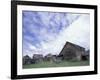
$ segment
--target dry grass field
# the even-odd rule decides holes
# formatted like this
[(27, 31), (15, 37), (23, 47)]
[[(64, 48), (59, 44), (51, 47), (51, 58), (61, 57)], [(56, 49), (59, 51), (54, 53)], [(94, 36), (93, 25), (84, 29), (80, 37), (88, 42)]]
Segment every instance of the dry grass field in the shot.
[(42, 62), (34, 64), (23, 65), (24, 70), (25, 69), (34, 68), (42, 68), (55, 67), (67, 67), (80, 66), (85, 66), (89, 65), (89, 61), (63, 61), (59, 63), (52, 62), (48, 61), (43, 61), (45, 62)]

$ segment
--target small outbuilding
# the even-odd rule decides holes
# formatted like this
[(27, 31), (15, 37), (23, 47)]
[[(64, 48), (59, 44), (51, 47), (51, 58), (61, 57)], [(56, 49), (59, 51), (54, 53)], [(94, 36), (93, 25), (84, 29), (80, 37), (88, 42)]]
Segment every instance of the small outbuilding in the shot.
[(24, 66), (26, 64), (31, 64), (31, 58), (27, 55), (25, 56), (23, 56), (23, 62)]
[(43, 55), (41, 54), (33, 54), (32, 60), (36, 63), (42, 62), (43, 60)]

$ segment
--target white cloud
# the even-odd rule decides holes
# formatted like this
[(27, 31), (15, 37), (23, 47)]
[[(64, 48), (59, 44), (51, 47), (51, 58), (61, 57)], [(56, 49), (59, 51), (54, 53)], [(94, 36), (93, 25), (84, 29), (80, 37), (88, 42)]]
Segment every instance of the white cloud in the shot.
[(89, 21), (90, 17), (87, 13), (87, 15), (85, 14), (86, 15), (82, 15), (80, 18), (70, 25), (71, 26), (66, 29), (65, 30), (62, 34), (62, 36), (66, 37), (66, 40), (79, 45), (87, 49), (91, 48), (90, 47), (90, 43), (89, 45), (90, 41), (90, 19)]
[(88, 14), (86, 15), (84, 15), (82, 16), (74, 22), (68, 27), (63, 29), (60, 34), (61, 35), (57, 35), (59, 36), (52, 41), (47, 43), (42, 42), (41, 44), (43, 49), (44, 50), (53, 54), (57, 54), (61, 51), (63, 47), (67, 40), (68, 41), (83, 47), (87, 49), (91, 48), (90, 47), (90, 43), (89, 45), (90, 41), (90, 25), (89, 20), (90, 22), (89, 18), (90, 19)]

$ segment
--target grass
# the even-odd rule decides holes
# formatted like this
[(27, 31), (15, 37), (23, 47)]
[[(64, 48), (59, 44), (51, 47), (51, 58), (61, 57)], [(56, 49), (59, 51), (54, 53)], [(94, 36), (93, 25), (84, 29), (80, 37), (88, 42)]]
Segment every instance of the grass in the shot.
[(69, 67), (74, 66), (85, 66), (89, 65), (89, 61), (63, 61), (59, 63), (52, 62), (48, 61), (44, 61), (46, 62), (43, 62), (35, 64), (23, 65), (24, 70), (25, 69), (32, 68), (41, 68), (54, 67), (68, 67), (71, 66)]

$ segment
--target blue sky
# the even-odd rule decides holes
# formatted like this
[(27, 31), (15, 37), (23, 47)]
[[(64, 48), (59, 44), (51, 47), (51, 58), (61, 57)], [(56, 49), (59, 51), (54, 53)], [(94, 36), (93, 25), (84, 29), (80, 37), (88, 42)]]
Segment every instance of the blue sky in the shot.
[(59, 53), (63, 47), (67, 40), (68, 41), (74, 43), (86, 48), (87, 49), (89, 49), (89, 44), (90, 28), (89, 24), (90, 18), (89, 14), (79, 14), (71, 13), (61, 12), (63, 13), (57, 12), (44, 12), (28, 11), (23, 11), (22, 14), (23, 31), (22, 30), (23, 36), (23, 55), (27, 55), (32, 56), (34, 54), (41, 54), (45, 55), (49, 53), (55, 54), (59, 54)]

